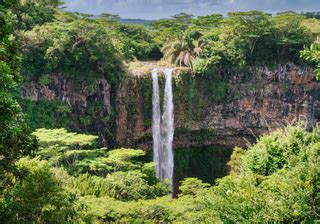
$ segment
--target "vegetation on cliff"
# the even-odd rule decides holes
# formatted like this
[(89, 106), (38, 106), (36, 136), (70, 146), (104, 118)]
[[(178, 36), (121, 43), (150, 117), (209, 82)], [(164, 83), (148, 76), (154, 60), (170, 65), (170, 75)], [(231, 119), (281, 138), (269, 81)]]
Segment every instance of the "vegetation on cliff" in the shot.
[[(224, 100), (229, 88), (229, 78), (236, 73), (246, 74), (248, 80), (255, 77), (248, 68), (258, 66), (276, 67), (277, 65), (290, 62), (304, 66), (304, 62), (300, 57), (300, 51), (313, 42), (320, 31), (316, 27), (320, 24), (319, 20), (306, 15), (293, 12), (283, 12), (273, 16), (263, 12), (254, 11), (229, 13), (227, 18), (218, 14), (196, 17), (183, 13), (176, 15), (169, 19), (155, 21), (147, 26), (122, 24), (118, 16), (105, 13), (97, 17), (85, 14), (66, 12), (60, 9), (61, 2), (55, 0), (45, 1), (26, 1), (18, 6), (12, 11), (16, 16), (14, 23), (16, 36), (21, 44), (22, 54), (22, 76), (26, 82), (34, 82), (40, 86), (49, 86), (53, 83), (50, 77), (56, 74), (62, 74), (65, 79), (70, 80), (78, 87), (79, 92), (85, 89), (97, 88), (96, 83), (97, 79), (105, 78), (112, 88), (112, 92), (116, 92), (124, 77), (125, 67), (123, 61), (148, 60), (158, 60), (162, 58), (171, 63), (192, 68), (192, 74), (200, 76), (201, 80), (189, 80), (192, 84), (191, 90), (200, 87), (209, 93), (208, 97), (214, 102)], [(80, 126), (83, 131), (98, 132), (94, 120), (102, 106), (94, 100), (94, 93), (90, 100), (90, 109), (86, 109), (78, 116), (71, 120), (66, 118), (80, 109), (58, 100), (54, 102), (20, 100), (24, 110), (29, 116), (29, 124), (32, 128), (51, 127), (55, 128), (64, 127), (69, 129)], [(111, 96), (112, 116), (102, 123), (109, 127), (104, 131), (110, 139), (114, 139), (114, 128), (112, 124), (116, 115), (115, 104), (115, 93)], [(193, 98), (198, 98), (196, 91)], [(39, 121), (38, 116), (44, 118)], [(41, 111), (42, 116), (36, 111)]]
[(316, 69), (315, 71), (316, 75), (316, 79), (319, 80), (320, 80), (320, 44), (318, 39), (317, 41), (313, 43), (310, 47), (311, 48), (307, 48), (302, 51), (301, 52), (301, 57), (307, 61), (316, 65)]
[[(280, 13), (274, 16), (263, 12), (253, 11), (248, 12), (235, 12), (229, 13), (226, 19), (222, 15), (214, 14), (209, 16), (194, 18), (189, 15), (181, 15), (177, 18), (173, 17), (173, 20), (164, 20), (156, 21), (153, 26), (158, 35), (164, 43), (168, 42), (172, 44), (170, 49), (174, 48), (178, 49), (167, 51), (168, 47), (164, 48), (165, 56), (169, 54), (177, 59), (178, 64), (184, 61), (188, 62), (192, 59), (196, 71), (200, 74), (208, 73), (212, 75), (216, 71), (228, 67), (234, 70), (242, 69), (248, 66), (259, 65), (273, 66), (290, 61), (297, 64), (301, 63), (299, 56), (299, 52), (304, 46), (308, 46), (314, 39), (314, 32), (310, 30), (307, 23), (308, 19), (297, 13), (289, 12)], [(190, 52), (189, 55), (182, 52)], [(196, 54), (192, 53), (196, 49)], [(181, 63), (189, 65), (191, 63)], [(198, 59), (194, 61), (197, 56)]]
[(101, 78), (106, 78), (112, 86), (117, 87), (122, 79), (123, 74), (122, 61), (122, 57), (118, 49), (113, 43), (112, 36), (105, 27), (104, 21), (93, 21), (83, 16), (64, 13), (60, 13), (57, 17), (55, 22), (45, 24), (41, 26), (35, 26), (31, 31), (21, 31), (19, 35), (25, 57), (24, 57), (22, 74), (27, 78), (36, 79), (40, 80), (43, 76), (53, 73), (62, 73), (67, 78), (80, 82), (84, 82), (90, 84), (94, 80)]
[(74, 79), (106, 77), (110, 83), (117, 85), (121, 80), (122, 60), (159, 60), (162, 56), (161, 49), (165, 58), (174, 63), (184, 66), (194, 65), (196, 74), (211, 74), (215, 71), (228, 67), (232, 70), (242, 69), (248, 66), (261, 65), (273, 66), (283, 63), (292, 62), (297, 64), (302, 63), (299, 56), (300, 50), (312, 43), (319, 32), (313, 28), (320, 23), (306, 14), (299, 14), (292, 11), (280, 13), (273, 15), (257, 11), (229, 13), (227, 18), (217, 14), (195, 18), (191, 15), (183, 13), (176, 15), (169, 19), (155, 21), (149, 26), (121, 24), (118, 16), (105, 13), (96, 18), (86, 14), (65, 12), (59, 9), (61, 2), (54, 0), (48, 1), (32, 1), (22, 4), (13, 11), (17, 14), (16, 28), (23, 47), (24, 59), (23, 76), (39, 77), (47, 74), (60, 72)]

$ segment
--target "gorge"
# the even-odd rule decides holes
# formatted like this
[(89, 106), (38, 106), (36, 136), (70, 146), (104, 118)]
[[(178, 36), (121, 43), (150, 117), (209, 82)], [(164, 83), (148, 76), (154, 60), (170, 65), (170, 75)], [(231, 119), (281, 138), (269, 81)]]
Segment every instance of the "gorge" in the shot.
[[(308, 127), (313, 127), (320, 117), (319, 83), (314, 80), (314, 74), (311, 69), (298, 67), (292, 64), (287, 64), (272, 70), (263, 67), (251, 69), (255, 77), (252, 81), (247, 79), (245, 74), (236, 74), (224, 82), (228, 86), (219, 93), (211, 80), (204, 77), (190, 76), (190, 72), (183, 68), (174, 68), (172, 72), (173, 76), (173, 102), (176, 108), (174, 112), (176, 130), (173, 142), (173, 148), (177, 150), (186, 149), (195, 149), (193, 156), (201, 161), (208, 159), (206, 167), (209, 176), (202, 178), (207, 180), (225, 176), (227, 172), (226, 164), (233, 148), (237, 146), (246, 147), (248, 142), (254, 143), (256, 137), (287, 124), (305, 120)], [(68, 114), (72, 116), (67, 127), (76, 130), (86, 131), (99, 134), (105, 145), (110, 147), (121, 146), (151, 150), (154, 142), (159, 151), (163, 144), (161, 140), (160, 123), (160, 100), (166, 96), (164, 89), (166, 85), (165, 76), (160, 73), (159, 77), (151, 70), (158, 64), (152, 63), (146, 63), (139, 68), (127, 69), (124, 79), (116, 93), (112, 91), (106, 79), (98, 79), (91, 90), (85, 84), (80, 90), (76, 90), (75, 83), (63, 77), (63, 74), (50, 74), (48, 85), (41, 85), (34, 82), (24, 83), (22, 94), (25, 101), (29, 101), (33, 105), (39, 105), (43, 102), (53, 103), (58, 102), (62, 103), (49, 110), (61, 113), (61, 104), (69, 107)], [(195, 163), (188, 159), (186, 164), (179, 163), (174, 172), (176, 177), (173, 184), (176, 190), (179, 181), (188, 176), (201, 176), (197, 170)], [(55, 124), (62, 124), (63, 115), (46, 113), (58, 119)], [(159, 90), (151, 84), (159, 78)], [(85, 116), (90, 116), (91, 123), (84, 123)], [(207, 154), (203, 152), (204, 157), (201, 156), (201, 149), (208, 150), (208, 146), (210, 149)], [(152, 138), (152, 124), (156, 130), (153, 134), (159, 137)], [(153, 95), (152, 91), (159, 92), (159, 99)], [(193, 167), (194, 171), (187, 171), (188, 167)], [(96, 105), (96, 110), (92, 111), (92, 105)], [(32, 117), (32, 110), (26, 112)], [(217, 160), (216, 165), (209, 161)], [(169, 164), (165, 164), (166, 168), (171, 169)], [(221, 95), (217, 99), (211, 96)], [(113, 131), (115, 135), (107, 135)], [(165, 121), (170, 121), (166, 118), (161, 119)], [(158, 122), (151, 122), (154, 118)], [(165, 174), (166, 178), (172, 174)]]
[[(318, 124), (320, 120), (320, 12), (285, 11), (272, 14), (260, 11), (240, 11), (240, 7), (226, 14), (219, 14), (213, 9), (212, 14), (195, 16), (184, 12), (146, 24), (123, 24), (119, 16), (106, 11), (95, 17), (85, 13), (68, 11), (61, 0), (5, 0), (0, 7), (0, 223), (243, 223), (320, 223), (320, 128)], [(175, 3), (163, 1), (163, 5), (181, 8)], [(129, 5), (123, 1), (122, 7)]]
[[(173, 88), (176, 94), (173, 99), (175, 107), (175, 121), (176, 131), (173, 143), (174, 148), (197, 146), (222, 145), (232, 148), (237, 145), (242, 146), (246, 145), (244, 138), (249, 140), (281, 125), (299, 120), (307, 121), (309, 127), (313, 126), (320, 118), (319, 85), (314, 79), (314, 74), (311, 69), (303, 68), (288, 64), (273, 70), (262, 68), (254, 70), (256, 78), (252, 80), (247, 81), (244, 74), (236, 74), (226, 81), (228, 88), (223, 89), (222, 93), (216, 92), (210, 80), (204, 77), (197, 77), (191, 78), (187, 70), (177, 68), (173, 70)], [(66, 78), (61, 74), (50, 74), (48, 84), (44, 85), (39, 84), (35, 81), (24, 83), (22, 90), (22, 98), (30, 105), (24, 108), (31, 119), (36, 115), (32, 108), (44, 102), (53, 105), (49, 112), (42, 115), (51, 118), (55, 115), (55, 122), (49, 125), (55, 126), (63, 123), (64, 113), (72, 116), (64, 125), (69, 128), (86, 132), (97, 133), (104, 140), (104, 144), (108, 146), (117, 145), (147, 149), (152, 145), (152, 134), (151, 130), (152, 118), (152, 88), (151, 69), (146, 72), (142, 69), (132, 70), (128, 69), (125, 78), (116, 92), (112, 91), (106, 79), (98, 79), (91, 87), (84, 85), (78, 90), (73, 81)], [(216, 95), (220, 94), (221, 99), (216, 99), (208, 96), (208, 91)], [(34, 119), (34, 127), (41, 127), (40, 120)], [(160, 75), (159, 80), (160, 87), (164, 88), (164, 80)], [(115, 135), (108, 135), (109, 130), (115, 130)], [(165, 93), (160, 91), (160, 97)], [(84, 119), (90, 115), (90, 120)], [(198, 137), (201, 132), (202, 138)]]

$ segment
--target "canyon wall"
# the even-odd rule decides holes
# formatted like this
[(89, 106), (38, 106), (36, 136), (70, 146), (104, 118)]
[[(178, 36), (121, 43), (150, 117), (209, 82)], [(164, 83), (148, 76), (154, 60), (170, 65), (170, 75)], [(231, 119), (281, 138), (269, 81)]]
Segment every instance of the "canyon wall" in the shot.
[[(219, 74), (219, 80), (223, 79), (223, 82), (209, 77), (193, 75), (186, 69), (175, 68), (174, 77), (175, 130), (174, 148), (179, 148), (199, 146), (220, 145), (227, 147), (244, 146), (249, 142), (255, 141), (255, 137), (289, 123), (304, 121), (309, 129), (320, 120), (320, 84), (314, 80), (314, 75), (311, 69), (302, 69), (290, 64), (271, 70), (262, 67), (251, 68), (249, 73), (244, 74), (228, 75), (227, 79), (223, 74)], [(36, 103), (41, 100), (48, 101), (60, 101), (69, 105), (71, 109), (69, 128), (73, 130), (96, 133), (100, 135), (106, 145), (111, 147), (120, 146), (150, 149), (152, 142), (151, 126), (152, 114), (152, 80), (149, 72), (128, 70), (123, 81), (117, 91), (112, 91), (107, 80), (103, 79), (96, 80), (90, 87), (83, 85), (77, 88), (71, 80), (64, 79), (62, 74), (50, 74), (48, 85), (40, 85), (35, 82), (26, 83), (22, 90), (22, 97)], [(163, 78), (160, 78), (160, 86), (164, 85)], [(93, 112), (92, 105), (100, 105), (95, 107)], [(85, 120), (86, 115), (90, 121)]]
[(31, 127), (36, 128), (44, 127), (49, 128), (59, 128), (63, 127), (74, 131), (98, 134), (104, 145), (109, 145), (113, 142), (107, 137), (112, 136), (108, 133), (115, 131), (114, 120), (113, 97), (110, 85), (106, 79), (101, 78), (96, 80), (89, 85), (84, 82), (80, 85), (72, 80), (64, 78), (63, 74), (49, 74), (47, 84), (43, 85), (36, 81), (27, 82), (22, 87), (21, 94), (23, 98), (19, 101), (29, 118)]

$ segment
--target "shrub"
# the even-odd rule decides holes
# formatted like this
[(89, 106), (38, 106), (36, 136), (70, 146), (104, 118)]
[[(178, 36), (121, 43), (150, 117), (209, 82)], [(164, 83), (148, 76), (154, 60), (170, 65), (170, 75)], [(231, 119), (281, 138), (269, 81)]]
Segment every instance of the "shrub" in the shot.
[(76, 198), (74, 194), (66, 191), (55, 177), (47, 161), (41, 161), (37, 159), (32, 159), (24, 158), (17, 162), (17, 166), (20, 178), (18, 180), (12, 188), (8, 189), (3, 202), (6, 206), (6, 215), (10, 214), (11, 216), (9, 220), (3, 220), (1, 216), (2, 221), (9, 222), (12, 220), (12, 222), (27, 223), (63, 223), (67, 221), (75, 221), (76, 215), (76, 205), (75, 207)]

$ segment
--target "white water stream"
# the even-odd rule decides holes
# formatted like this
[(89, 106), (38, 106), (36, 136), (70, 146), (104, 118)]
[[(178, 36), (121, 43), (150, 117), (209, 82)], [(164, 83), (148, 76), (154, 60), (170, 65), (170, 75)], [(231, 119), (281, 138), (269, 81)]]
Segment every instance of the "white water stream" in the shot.
[(158, 70), (154, 69), (152, 73), (153, 81), (153, 121), (152, 125), (153, 135), (153, 157), (156, 164), (157, 177), (164, 183), (167, 179), (169, 182), (169, 186), (171, 191), (173, 191), (172, 181), (173, 179), (173, 168), (174, 166), (172, 145), (174, 133), (173, 96), (172, 85), (172, 69), (164, 69), (165, 79), (165, 88), (163, 108), (163, 114), (161, 119), (160, 97), (159, 93)]

